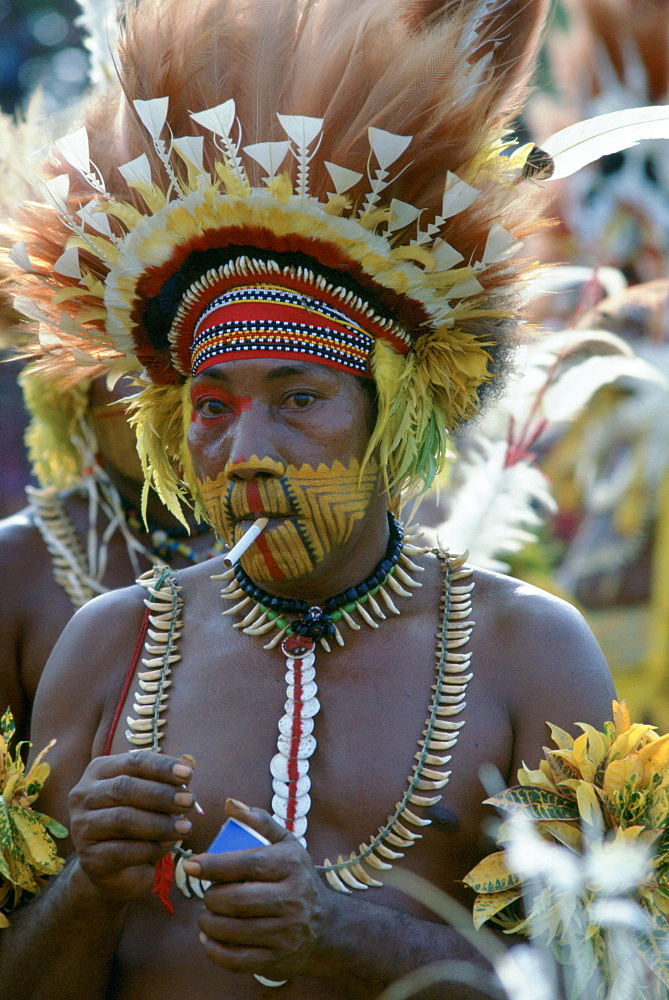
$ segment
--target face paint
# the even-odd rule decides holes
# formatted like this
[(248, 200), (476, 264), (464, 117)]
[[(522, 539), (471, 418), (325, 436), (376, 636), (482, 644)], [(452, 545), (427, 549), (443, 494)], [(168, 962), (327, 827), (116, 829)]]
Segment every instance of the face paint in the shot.
[[(332, 550), (348, 542), (356, 523), (362, 519), (379, 487), (379, 465), (370, 461), (360, 477), (360, 462), (355, 458), (347, 466), (336, 460), (332, 466), (321, 464), (315, 469), (308, 465), (284, 467), (270, 459), (259, 460), (254, 457), (248, 464), (256, 471), (274, 466), (274, 475), (265, 478), (256, 476), (250, 480), (231, 480), (230, 476), (242, 468), (241, 463), (229, 463), (216, 479), (200, 480), (200, 486), (209, 522), (228, 545), (233, 545), (241, 538), (250, 521), (261, 515), (271, 518), (268, 526), (241, 559), (241, 565), (248, 575), (259, 583), (293, 579), (308, 575)], [(278, 468), (284, 473), (277, 479)]]
[[(236, 416), (243, 412), (251, 409), (252, 403), (250, 397), (240, 397), (228, 392), (221, 388), (207, 385), (194, 385), (190, 391), (190, 398), (193, 405), (191, 420), (196, 422), (202, 419), (196, 406), (200, 400), (205, 399), (223, 404), (225, 411), (221, 413), (221, 417)], [(212, 421), (211, 413), (207, 420)]]

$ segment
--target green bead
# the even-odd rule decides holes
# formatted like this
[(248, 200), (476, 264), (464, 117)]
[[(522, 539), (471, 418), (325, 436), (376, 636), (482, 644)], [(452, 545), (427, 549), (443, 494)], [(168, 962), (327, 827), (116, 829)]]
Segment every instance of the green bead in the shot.
[(279, 617), (275, 617), (275, 623), (278, 628), (279, 629), (283, 629), (288, 627), (288, 623), (283, 619)]
[(279, 613), (273, 610), (267, 610), (267, 615), (270, 620), (275, 621), (279, 618)]
[(337, 609), (330, 616), (331, 620), (334, 622), (341, 620), (342, 616), (341, 610)]
[(355, 611), (356, 607), (356, 605), (354, 601), (343, 606), (343, 610), (350, 614), (351, 613)]

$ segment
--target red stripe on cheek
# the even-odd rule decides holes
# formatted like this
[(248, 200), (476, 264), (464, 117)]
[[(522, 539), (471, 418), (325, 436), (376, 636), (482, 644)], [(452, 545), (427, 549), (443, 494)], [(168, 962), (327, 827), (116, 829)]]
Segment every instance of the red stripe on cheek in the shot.
[(258, 538), (255, 543), (258, 547), (264, 559), (271, 576), (273, 580), (283, 580), (284, 574), (279, 567), (274, 558), (270, 550), (269, 546), (265, 537), (261, 534)]
[[(246, 487), (246, 493), (250, 511), (257, 514), (262, 514), (264, 509), (259, 489), (258, 484), (255, 480), (251, 480)], [(239, 463), (245, 459), (236, 459), (236, 463)]]

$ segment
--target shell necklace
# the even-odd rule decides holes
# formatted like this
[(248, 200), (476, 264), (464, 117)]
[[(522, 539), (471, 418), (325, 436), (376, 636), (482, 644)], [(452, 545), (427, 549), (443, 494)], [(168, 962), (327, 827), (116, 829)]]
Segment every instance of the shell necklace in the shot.
[[(405, 791), (385, 823), (355, 851), (317, 866), (333, 889), (344, 893), (383, 885), (376, 875), (392, 866), (421, 837), (417, 830), (430, 824), (430, 819), (416, 814), (415, 808), (428, 808), (438, 803), (451, 772), (446, 769), (464, 721), (454, 719), (464, 711), (467, 685), (473, 675), (469, 672), (471, 652), (463, 652), (474, 625), (471, 616), (471, 569), (465, 565), (465, 558), (438, 552), (444, 579), (436, 648), (436, 672), (425, 725)], [(304, 842), (309, 808), (309, 760), (317, 746), (312, 727), (319, 707), (315, 676), (315, 638), (299, 633), (272, 608), (275, 618), (269, 615), (261, 627), (257, 620), (235, 623), (242, 631), (277, 628), (286, 662), (287, 701), (279, 726), (278, 752), (270, 764), (274, 793), (272, 804), (274, 818)], [(126, 736), (133, 745), (159, 750), (165, 722), (161, 716), (167, 706), (172, 669), (181, 660), (177, 647), (180, 634), (182, 602), (177, 585), (168, 569), (145, 574), (138, 582), (148, 591), (149, 629), (134, 707), (137, 718), (129, 717)], [(176, 882), (185, 896), (203, 895), (204, 885), (183, 873), (182, 862), (191, 852), (177, 849)], [(361, 626), (352, 616), (364, 601), (364, 594), (341, 605), (341, 620), (356, 630)], [(409, 557), (424, 551), (404, 540), (396, 564), (418, 570)], [(238, 577), (223, 590), (227, 599), (236, 598)], [(382, 569), (383, 584), (373, 583), (381, 594), (392, 574)], [(378, 628), (379, 621), (360, 615), (369, 627)], [(259, 620), (268, 608), (258, 611)], [(245, 610), (237, 605), (232, 612)]]

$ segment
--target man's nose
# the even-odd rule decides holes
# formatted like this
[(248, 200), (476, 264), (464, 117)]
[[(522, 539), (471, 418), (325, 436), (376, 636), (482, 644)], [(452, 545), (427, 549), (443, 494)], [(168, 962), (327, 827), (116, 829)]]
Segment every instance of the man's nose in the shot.
[(273, 435), (271, 415), (261, 401), (255, 400), (252, 405), (237, 413), (229, 429), (228, 446), (228, 460), (224, 471), (229, 479), (240, 481), (257, 478), (280, 477), (285, 473), (285, 464), (277, 450)]
[(231, 428), (231, 436), (229, 456), (225, 471), (229, 479), (239, 481), (257, 478), (280, 478), (285, 472), (285, 465), (276, 449), (271, 432), (271, 420), (261, 403), (257, 402), (237, 415)]
[(224, 472), (229, 480), (239, 482), (257, 479), (281, 478), (285, 475), (286, 469), (285, 463), (268, 455), (256, 455), (246, 456), (239, 454), (229, 460), (225, 467)]

